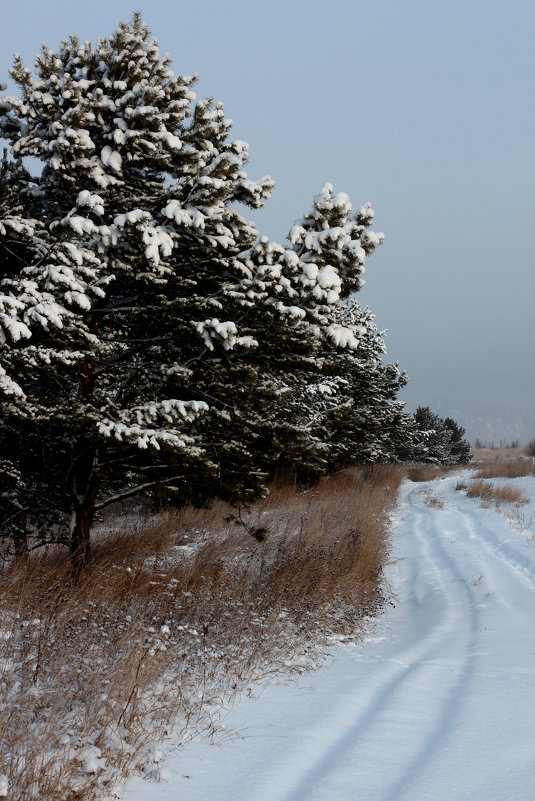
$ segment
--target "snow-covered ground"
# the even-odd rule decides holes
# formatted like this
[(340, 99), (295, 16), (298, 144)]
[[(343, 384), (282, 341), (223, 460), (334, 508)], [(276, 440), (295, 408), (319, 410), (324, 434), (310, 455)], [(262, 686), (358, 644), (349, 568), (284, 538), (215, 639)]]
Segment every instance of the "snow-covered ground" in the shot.
[[(394, 560), (388, 575), (394, 603), (380, 619), (373, 633), (363, 643), (340, 645), (325, 666), (293, 683), (268, 686), (257, 698), (245, 698), (227, 715), (226, 726), (240, 731), (243, 739), (230, 739), (219, 745), (191, 742), (174, 755), (171, 748), (151, 778), (133, 778), (124, 791), (123, 801), (347, 801), (355, 799), (366, 801), (532, 801), (535, 797), (535, 548), (533, 525), (535, 502), (523, 508), (524, 526), (455, 490), (456, 476), (424, 484), (404, 483), (394, 526)], [(512, 480), (535, 500), (535, 477)]]

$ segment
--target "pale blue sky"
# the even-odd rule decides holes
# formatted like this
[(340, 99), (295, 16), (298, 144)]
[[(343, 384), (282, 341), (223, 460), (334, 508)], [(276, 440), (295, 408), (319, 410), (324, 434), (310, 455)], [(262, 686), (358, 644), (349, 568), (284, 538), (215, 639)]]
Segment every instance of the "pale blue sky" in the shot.
[[(481, 408), (492, 402), (535, 410), (535, 281), (534, 277), (535, 163), (535, 4), (530, 0), (467, 0), (281, 1), (265, 3), (212, 0), (196, 3), (179, 1), (138, 5), (164, 52), (171, 53), (175, 73), (199, 73), (198, 94), (221, 100), (235, 123), (234, 136), (250, 142), (252, 178), (269, 172), (278, 184), (272, 200), (254, 218), (262, 232), (282, 241), (294, 219), (303, 213), (326, 180), (352, 197), (355, 207), (370, 199), (376, 212), (376, 230), (385, 231), (385, 243), (369, 260), (361, 302), (373, 308), (380, 328), (388, 328), (388, 356), (399, 361), (412, 380), (403, 395), (411, 407), (439, 399), (454, 406), (462, 401)], [(54, 47), (71, 32), (91, 41), (110, 32), (137, 7), (121, 0), (76, 3), (59, 0), (5, 2), (0, 37), (0, 79), (5, 78), (15, 50), (30, 64), (42, 40)]]

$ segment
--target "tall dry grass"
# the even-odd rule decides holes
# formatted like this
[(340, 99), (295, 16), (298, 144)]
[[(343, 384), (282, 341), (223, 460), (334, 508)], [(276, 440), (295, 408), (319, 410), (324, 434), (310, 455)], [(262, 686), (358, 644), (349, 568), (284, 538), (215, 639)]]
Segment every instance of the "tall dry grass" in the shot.
[(503, 477), (515, 478), (528, 475), (534, 471), (533, 460), (526, 455), (526, 450), (517, 445), (498, 447), (480, 447), (472, 448), (472, 460), (471, 467), (476, 470), (474, 477), (478, 479), (487, 479)]
[(528, 503), (530, 499), (523, 493), (521, 489), (512, 485), (496, 485), (489, 481), (485, 481), (480, 478), (469, 482), (461, 481), (457, 482), (456, 486), (456, 490), (462, 490), (466, 491), (467, 496), (472, 498), (477, 497), (481, 498), (485, 503), (494, 503), (498, 506), (503, 503), (518, 504), (523, 504)]
[[(10, 796), (18, 801), (40, 798), (48, 801), (114, 798), (114, 785), (135, 768), (157, 773), (159, 755), (151, 745), (173, 727), (176, 746), (199, 732), (216, 733), (222, 711), (237, 693), (246, 692), (275, 673), (287, 674), (312, 667), (332, 639), (358, 636), (364, 616), (377, 612), (384, 599), (381, 576), (388, 549), (388, 513), (403, 474), (398, 467), (382, 466), (347, 471), (326, 479), (306, 493), (280, 487), (250, 510), (232, 510), (220, 502), (205, 510), (188, 510), (140, 518), (131, 512), (110, 522), (97, 536), (90, 569), (77, 586), (69, 581), (68, 555), (53, 549), (2, 571), (0, 597), (0, 774), (7, 778)], [(266, 534), (262, 542), (251, 536), (250, 531)]]
[(503, 477), (515, 478), (530, 475), (533, 471), (533, 465), (530, 460), (523, 458), (515, 458), (517, 459), (491, 461), (480, 464), (475, 475), (475, 479), (485, 479)]
[(450, 474), (453, 470), (458, 469), (456, 466), (446, 465), (418, 465), (407, 467), (406, 472), (408, 478), (414, 482), (425, 482), (435, 480)]

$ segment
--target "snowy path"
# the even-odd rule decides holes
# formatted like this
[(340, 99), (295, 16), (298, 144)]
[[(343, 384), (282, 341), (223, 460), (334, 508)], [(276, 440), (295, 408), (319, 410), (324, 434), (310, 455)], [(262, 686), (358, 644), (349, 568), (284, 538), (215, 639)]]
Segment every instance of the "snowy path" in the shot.
[[(257, 700), (244, 699), (229, 715), (227, 725), (241, 730), (244, 738), (218, 746), (192, 742), (177, 756), (168, 756), (160, 783), (135, 778), (128, 786), (123, 801), (354, 801), (434, 801), (533, 801), (535, 792), (535, 546), (504, 517), (455, 491), (456, 478), (424, 484), (407, 483), (402, 489), (394, 536), (396, 562), (391, 566), (389, 579), (397, 600), (380, 621), (373, 635), (361, 644), (340, 646), (329, 665), (293, 684), (268, 687)], [(426, 487), (443, 501), (443, 508), (431, 508), (426, 502)], [(535, 496), (535, 478), (519, 480)]]

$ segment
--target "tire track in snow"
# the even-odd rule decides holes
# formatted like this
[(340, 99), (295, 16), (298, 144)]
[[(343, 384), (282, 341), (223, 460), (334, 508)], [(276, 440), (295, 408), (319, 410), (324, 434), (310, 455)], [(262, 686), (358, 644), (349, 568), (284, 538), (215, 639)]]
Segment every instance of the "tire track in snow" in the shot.
[(507, 541), (501, 541), (492, 533), (488, 527), (483, 529), (475, 524), (468, 514), (464, 515), (469, 532), (469, 536), (479, 541), (489, 553), (500, 561), (510, 567), (517, 575), (530, 589), (535, 591), (535, 572), (527, 559), (523, 557), (519, 551)]
[[(435, 530), (433, 511), (423, 505), (419, 490), (410, 489), (407, 499), (408, 509), (404, 516), (403, 529), (416, 539), (422, 561), (408, 564), (403, 582), (409, 590), (409, 597), (400, 599), (400, 603), (410, 605), (409, 615), (417, 622), (416, 630), (399, 633), (410, 644), (395, 652), (386, 663), (376, 666), (384, 674), (371, 694), (371, 698), (352, 725), (331, 742), (323, 753), (315, 755), (313, 768), (303, 773), (283, 801), (304, 801), (315, 796), (314, 789), (321, 793), (321, 781), (330, 773), (336, 773), (343, 758), (350, 752), (358, 754), (356, 761), (368, 766), (366, 741), (371, 741), (371, 751), (377, 751), (377, 741), (381, 741), (381, 752), (389, 754), (389, 740), (397, 740), (400, 735), (399, 726), (392, 726), (392, 711), (399, 707), (405, 708), (404, 698), (417, 697), (429, 689), (428, 707), (411, 722), (421, 730), (409, 737), (413, 748), (415, 740), (420, 743), (416, 751), (407, 756), (406, 764), (394, 767), (393, 772), (397, 774), (381, 798), (395, 800), (424, 768), (445, 739), (454, 724), (474, 670), (473, 654), (478, 623), (476, 605), (471, 602), (471, 594), (455, 562), (446, 552), (441, 542), (441, 532)], [(461, 661), (442, 670), (440, 664), (453, 646), (458, 654), (460, 639), (463, 643)], [(366, 798), (365, 778), (360, 772), (355, 784)], [(370, 690), (357, 678), (356, 692), (365, 697)], [(438, 707), (436, 685), (438, 681), (441, 685)]]
[[(448, 644), (454, 639), (456, 646), (461, 636), (464, 641), (461, 661), (456, 668), (455, 675), (447, 689), (442, 693), (441, 706), (426, 735), (420, 748), (406, 766), (398, 780), (389, 789), (389, 793), (384, 797), (390, 801), (398, 801), (405, 790), (426, 768), (453, 728), (470, 688), (470, 683), (475, 671), (475, 651), (479, 621), (478, 606), (474, 601), (474, 591), (472, 585), (467, 584), (456, 562), (446, 551), (442, 543), (442, 532), (436, 528), (433, 512), (418, 515), (415, 528), (420, 541), (425, 540), (431, 535), (432, 551), (427, 557), (432, 560), (437, 576), (440, 580), (440, 591), (449, 606), (448, 634), (437, 643), (435, 653), (443, 657)], [(455, 515), (460, 517), (457, 525), (461, 527), (467, 522), (464, 515)], [(451, 583), (457, 584), (458, 591), (452, 600)], [(444, 581), (444, 574), (449, 575), (450, 581)]]
[[(392, 583), (399, 602), (379, 623), (376, 635), (359, 646), (346, 646), (328, 668), (321, 669), (301, 703), (281, 689), (283, 703), (264, 729), (262, 715), (255, 717), (257, 747), (251, 737), (246, 759), (218, 768), (230, 777), (222, 790), (219, 786), (221, 771), (210, 772), (207, 762), (193, 763), (200, 782), (193, 794), (193, 785), (164, 798), (223, 801), (343, 801), (356, 797), (368, 801), (444, 801), (444, 797), (478, 801), (510, 798), (519, 801), (535, 798), (535, 780), (531, 770), (535, 729), (529, 712), (535, 701), (535, 644), (531, 627), (535, 608), (528, 550), (525, 558), (509, 539), (507, 522), (499, 515), (484, 512), (453, 490), (453, 480), (447, 479), (428, 485), (445, 503), (442, 509), (428, 507), (420, 486), (408, 483), (402, 487), (397, 524), (392, 535), (400, 557), (392, 566)], [(212, 776), (201, 780), (201, 767)]]

